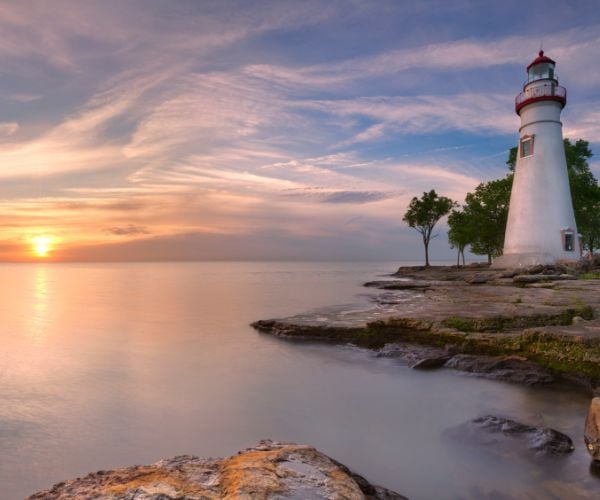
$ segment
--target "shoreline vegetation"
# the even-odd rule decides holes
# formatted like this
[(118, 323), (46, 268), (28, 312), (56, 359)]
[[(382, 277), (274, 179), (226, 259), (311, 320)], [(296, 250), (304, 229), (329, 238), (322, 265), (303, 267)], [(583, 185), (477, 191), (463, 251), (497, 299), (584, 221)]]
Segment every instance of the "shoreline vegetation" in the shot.
[[(385, 316), (373, 320), (372, 311), (331, 313), (324, 321), (322, 311), (317, 315), (306, 314), (287, 318), (260, 320), (252, 324), (257, 331), (291, 339), (349, 344), (374, 350), (378, 357), (397, 357), (405, 360), (416, 369), (452, 368), (506, 381), (538, 386), (560, 381), (574, 382), (593, 392), (600, 384), (600, 279), (600, 260), (572, 265), (537, 266), (520, 270), (496, 270), (482, 264), (459, 267), (455, 266), (401, 267), (387, 280), (368, 282), (364, 286), (381, 291), (373, 300), (387, 305)], [(394, 306), (394, 298), (385, 294), (391, 291), (399, 292), (401, 297)]]

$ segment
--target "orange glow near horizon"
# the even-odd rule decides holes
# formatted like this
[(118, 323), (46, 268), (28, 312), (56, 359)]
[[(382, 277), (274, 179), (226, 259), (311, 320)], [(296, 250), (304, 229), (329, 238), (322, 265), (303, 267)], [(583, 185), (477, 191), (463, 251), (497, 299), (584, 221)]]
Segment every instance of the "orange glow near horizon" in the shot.
[(53, 241), (53, 238), (49, 236), (37, 236), (32, 238), (33, 252), (36, 257), (42, 258), (46, 258), (52, 249), (51, 245)]

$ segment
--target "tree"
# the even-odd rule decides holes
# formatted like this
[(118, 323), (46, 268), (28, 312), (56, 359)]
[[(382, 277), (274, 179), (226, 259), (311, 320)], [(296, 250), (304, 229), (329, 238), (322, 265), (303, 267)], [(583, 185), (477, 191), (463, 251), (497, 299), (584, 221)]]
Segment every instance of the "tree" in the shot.
[(403, 219), (410, 227), (415, 229), (421, 234), (425, 250), (425, 266), (429, 267), (429, 245), (434, 227), (441, 218), (449, 213), (456, 203), (449, 198), (442, 196), (438, 196), (434, 189), (428, 192), (424, 192), (421, 198), (413, 197), (405, 214)]
[(466, 203), (463, 209), (464, 219), (467, 227), (466, 232), (469, 236), (472, 253), (488, 256), (488, 262), (492, 263), (492, 258), (502, 254), (512, 185), (513, 175), (509, 174), (506, 178), (479, 184), (473, 193), (468, 193), (466, 197)]
[[(564, 141), (565, 153), (573, 205), (577, 227), (583, 238), (583, 248), (593, 253), (600, 246), (600, 187), (597, 180), (589, 168), (588, 159), (594, 155), (589, 147), (589, 142), (582, 139), (572, 142), (567, 137)], [(514, 171), (517, 157), (517, 148), (513, 147), (509, 152), (507, 163), (511, 171)]]
[(580, 173), (572, 171), (569, 173), (569, 177), (577, 227), (582, 236), (582, 247), (592, 253), (598, 248), (600, 241), (600, 188), (593, 174), (589, 169)]
[(582, 247), (592, 253), (597, 249), (600, 238), (600, 187), (597, 180), (589, 168), (588, 159), (593, 156), (588, 142), (580, 139), (573, 144), (565, 138), (565, 148), (571, 192), (577, 227), (583, 238)]
[(460, 266), (460, 260), (462, 256), (462, 265), (465, 266), (465, 260), (464, 251), (466, 247), (472, 243), (475, 238), (473, 225), (471, 224), (467, 213), (463, 211), (453, 210), (448, 217), (448, 226), (449, 224), (448, 238), (451, 248), (456, 248), (458, 252), (457, 257), (457, 266)]

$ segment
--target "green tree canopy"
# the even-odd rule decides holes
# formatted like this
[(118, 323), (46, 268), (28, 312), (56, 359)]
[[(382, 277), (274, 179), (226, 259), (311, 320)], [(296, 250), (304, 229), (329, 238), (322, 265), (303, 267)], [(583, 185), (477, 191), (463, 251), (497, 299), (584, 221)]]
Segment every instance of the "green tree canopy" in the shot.
[(425, 250), (425, 265), (429, 267), (429, 245), (434, 227), (441, 218), (449, 213), (456, 203), (449, 198), (442, 196), (438, 196), (434, 189), (428, 192), (424, 192), (421, 198), (413, 197), (405, 214), (403, 219), (410, 227), (415, 229), (421, 234)]
[(514, 175), (510, 174), (504, 178), (479, 184), (473, 193), (468, 193), (466, 197), (466, 203), (463, 209), (468, 223), (471, 236), (470, 246), (473, 253), (487, 256), (490, 263), (494, 257), (502, 254), (512, 185)]
[(474, 227), (469, 220), (468, 214), (463, 211), (453, 210), (448, 217), (448, 223), (449, 229), (448, 234), (448, 238), (451, 248), (456, 248), (458, 252), (457, 259), (457, 265), (460, 265), (460, 260), (462, 256), (462, 264), (465, 264), (464, 250), (475, 238)]

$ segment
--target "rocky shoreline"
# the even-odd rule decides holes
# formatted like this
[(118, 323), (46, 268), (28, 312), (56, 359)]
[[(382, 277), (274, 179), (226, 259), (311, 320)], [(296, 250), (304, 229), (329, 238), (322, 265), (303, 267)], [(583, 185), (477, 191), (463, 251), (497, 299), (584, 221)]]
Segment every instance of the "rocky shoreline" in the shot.
[(387, 279), (365, 283), (367, 289), (379, 291), (372, 297), (373, 307), (354, 311), (341, 308), (278, 319), (260, 320), (251, 325), (258, 331), (292, 339), (352, 344), (375, 350), (377, 356), (398, 357), (417, 369), (450, 368), (510, 382), (539, 385), (563, 381), (574, 382), (592, 391), (600, 382), (600, 279), (584, 279), (597, 276), (593, 270), (560, 266), (539, 266), (519, 271), (501, 271), (482, 266), (461, 267), (401, 268)]
[(31, 495), (28, 500), (81, 500), (93, 498), (103, 499), (152, 500), (184, 499), (189, 500), (235, 499), (295, 499), (326, 498), (378, 500), (407, 500), (404, 496), (382, 487), (371, 484), (363, 477), (351, 471), (347, 467), (310, 446), (266, 440), (229, 458), (202, 458), (186, 455), (164, 460), (151, 465), (134, 466), (110, 471), (99, 471), (80, 478), (59, 483), (47, 490)]

